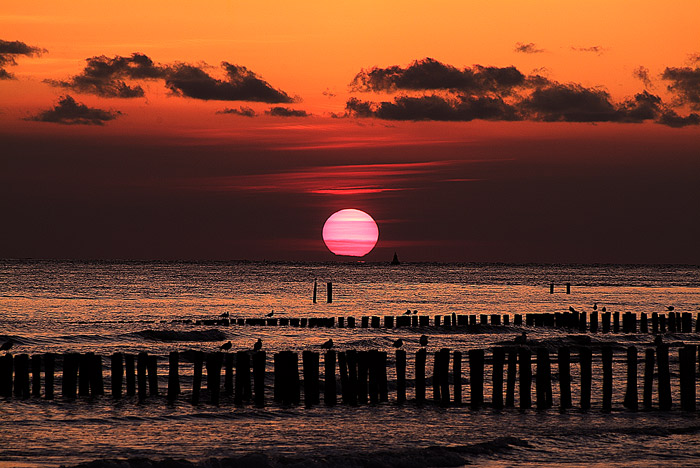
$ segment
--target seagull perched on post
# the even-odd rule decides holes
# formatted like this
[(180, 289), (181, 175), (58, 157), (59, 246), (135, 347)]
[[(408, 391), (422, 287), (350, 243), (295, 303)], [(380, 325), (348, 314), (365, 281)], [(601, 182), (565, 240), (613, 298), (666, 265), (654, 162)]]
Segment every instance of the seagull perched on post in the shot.
[(594, 303), (593, 308), (593, 310), (597, 310), (598, 308), (597, 303)]
[(262, 348), (262, 340), (259, 338), (255, 344), (254, 343), (253, 350), (256, 351), (260, 351)]
[(411, 310), (410, 309), (406, 309), (408, 310), (402, 315), (409, 315), (411, 314)]
[(419, 340), (419, 344), (423, 347), (426, 347), (428, 343), (428, 338), (426, 335), (422, 335)]
[(602, 312), (606, 312), (607, 310), (605, 306), (602, 307)]
[(273, 317), (274, 313), (274, 311), (273, 309), (270, 313), (266, 314), (266, 317)]
[(11, 339), (7, 341), (0, 346), (0, 351), (6, 351), (12, 348), (13, 344), (15, 343)]
[(327, 349), (329, 350), (333, 348), (334, 344), (332, 339), (329, 339), (321, 345), (322, 350), (323, 349)]
[(673, 306), (667, 306), (667, 310), (670, 311), (672, 311), (676, 308)]
[(569, 306), (569, 311), (572, 312), (576, 312), (575, 308), (574, 308), (571, 306)]
[(402, 339), (400, 338), (393, 342), (393, 347), (398, 348), (402, 347), (404, 343)]
[(221, 318), (229, 318), (229, 313), (230, 312), (226, 311), (224, 312), (218, 316)]
[(232, 347), (232, 343), (233, 342), (229, 341), (220, 346), (220, 349), (224, 351), (227, 351), (231, 349)]

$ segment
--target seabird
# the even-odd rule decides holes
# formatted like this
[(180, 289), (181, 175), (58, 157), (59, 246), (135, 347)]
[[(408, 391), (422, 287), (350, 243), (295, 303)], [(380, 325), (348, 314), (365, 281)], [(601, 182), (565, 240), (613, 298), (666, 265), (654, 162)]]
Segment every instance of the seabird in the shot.
[(270, 313), (266, 314), (266, 317), (273, 317), (274, 313), (274, 311), (273, 309)]
[(227, 311), (219, 315), (219, 317), (224, 318), (229, 318), (229, 312)]
[(598, 303), (594, 303), (593, 308), (593, 310), (597, 310), (598, 309), (597, 304)]
[(413, 313), (414, 315), (418, 313), (418, 311), (417, 310), (413, 310)]
[(526, 332), (522, 332), (521, 336), (517, 336), (515, 337), (514, 342), (518, 344), (524, 344), (528, 341), (527, 340)]
[(7, 341), (0, 346), (0, 351), (6, 351), (12, 348), (12, 347), (14, 343), (11, 339)]
[(393, 342), (393, 347), (398, 348), (402, 347), (403, 345), (404, 344), (402, 339), (400, 338)]
[(667, 310), (670, 311), (672, 311), (676, 308), (673, 306), (667, 306)]
[(232, 343), (233, 342), (229, 341), (220, 346), (220, 348), (221, 350), (226, 351), (230, 350), (232, 347)]
[(428, 342), (428, 338), (426, 335), (422, 335), (419, 340), (419, 344), (424, 347), (427, 346)]
[(324, 349), (332, 349), (334, 345), (333, 340), (331, 339), (329, 339), (321, 345), (321, 348)]
[(607, 310), (605, 306), (602, 307), (602, 312), (606, 312), (606, 310)]
[(572, 312), (576, 312), (576, 310), (571, 306), (569, 306), (569, 311)]
[(409, 309), (402, 315), (409, 315), (411, 314), (411, 310)]
[(262, 348), (262, 340), (259, 338), (255, 344), (254, 343), (253, 350), (256, 351), (260, 351)]

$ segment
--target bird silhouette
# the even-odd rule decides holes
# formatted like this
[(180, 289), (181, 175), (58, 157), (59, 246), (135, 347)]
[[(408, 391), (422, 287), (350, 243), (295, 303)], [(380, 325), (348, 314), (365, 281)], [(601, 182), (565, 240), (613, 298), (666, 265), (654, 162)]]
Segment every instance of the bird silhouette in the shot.
[(422, 335), (419, 340), (419, 344), (423, 347), (426, 347), (428, 343), (428, 338), (426, 335)]
[(409, 315), (411, 314), (411, 310), (409, 309), (402, 315)]
[(274, 313), (274, 311), (273, 309), (270, 313), (266, 314), (266, 317), (273, 317)]
[(329, 350), (333, 348), (334, 344), (332, 339), (329, 339), (321, 345), (322, 350), (323, 349), (327, 349)]
[(229, 341), (220, 346), (220, 349), (224, 351), (227, 351), (231, 349), (232, 347), (232, 343), (233, 342)]
[(575, 308), (574, 308), (571, 306), (569, 306), (569, 311), (572, 312), (576, 312)]
[(594, 303), (593, 308), (593, 310), (597, 310), (598, 308), (597, 303)]
[(607, 310), (605, 306), (602, 307), (602, 312), (606, 312)]
[(414, 315), (418, 313), (418, 311), (417, 310), (413, 310), (413, 313)]
[(219, 315), (219, 317), (224, 318), (229, 318), (229, 312), (227, 311)]
[(12, 348), (12, 347), (14, 343), (11, 339), (0, 345), (0, 351), (6, 351)]
[(393, 347), (398, 348), (402, 347), (404, 343), (402, 339), (400, 338), (393, 342)]
[(260, 351), (262, 348), (262, 340), (259, 338), (255, 344), (254, 343), (253, 350), (256, 351)]
[(672, 311), (676, 308), (673, 306), (667, 306), (667, 310), (670, 311)]
[(528, 341), (527, 340), (526, 332), (522, 332), (521, 336), (517, 336), (515, 337), (514, 342), (518, 344), (524, 344)]

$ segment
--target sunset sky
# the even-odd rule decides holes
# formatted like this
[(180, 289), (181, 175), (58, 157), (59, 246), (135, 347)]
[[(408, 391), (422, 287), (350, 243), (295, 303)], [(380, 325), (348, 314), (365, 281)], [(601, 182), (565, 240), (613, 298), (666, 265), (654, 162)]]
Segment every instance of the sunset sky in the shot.
[(0, 12), (0, 258), (264, 260), (340, 260), (325, 247), (321, 234), (324, 222), (333, 212), (350, 207), (368, 212), (379, 225), (379, 242), (366, 261), (390, 261), (395, 250), (403, 261), (700, 263), (700, 2), (546, 2), (494, 1), (394, 2), (78, 1), (64, 2), (4, 0)]

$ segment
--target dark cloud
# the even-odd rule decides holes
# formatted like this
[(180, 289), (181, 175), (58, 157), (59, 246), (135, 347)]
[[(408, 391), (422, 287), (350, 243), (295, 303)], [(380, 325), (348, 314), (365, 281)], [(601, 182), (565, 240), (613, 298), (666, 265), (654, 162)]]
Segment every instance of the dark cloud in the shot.
[(633, 76), (638, 79), (644, 83), (645, 87), (649, 88), (653, 88), (653, 84), (650, 78), (650, 74), (649, 69), (643, 66), (640, 66), (633, 71)]
[(308, 117), (312, 115), (303, 110), (299, 110), (278, 106), (276, 106), (265, 112), (267, 115), (281, 117)]
[(362, 70), (355, 76), (350, 85), (353, 91), (385, 91), (408, 90), (414, 91), (423, 90), (455, 90), (467, 93), (490, 93), (507, 94), (511, 92), (512, 88), (525, 84), (525, 76), (514, 67), (484, 67), (477, 64), (472, 68), (459, 69), (430, 58), (425, 59), (414, 62), (406, 68), (395, 66)]
[(700, 115), (696, 113), (692, 113), (687, 116), (682, 116), (678, 115), (675, 111), (671, 110), (667, 110), (659, 117), (658, 123), (672, 127), (677, 128), (694, 125), (700, 125)]
[(250, 107), (241, 106), (237, 109), (233, 108), (226, 108), (215, 113), (220, 114), (231, 114), (243, 116), (248, 117), (253, 117), (257, 116), (256, 112)]
[(596, 45), (597, 46), (583, 47), (573, 47), (572, 45), (571, 49), (575, 51), (589, 53), (595, 53), (599, 55), (603, 55), (602, 54), (605, 50), (602, 46)]
[(528, 44), (517, 42), (515, 48), (515, 52), (531, 54), (544, 52), (544, 49), (540, 49), (533, 43), (526, 43)]
[(227, 80), (220, 80), (212, 77), (201, 68), (187, 64), (176, 64), (170, 67), (166, 79), (166, 86), (177, 95), (205, 100), (250, 101), (272, 103), (288, 103), (293, 102), (292, 98), (282, 91), (275, 89), (247, 68), (222, 61), (221, 67), (226, 71)]
[(4, 66), (13, 66), (17, 65), (16, 58), (18, 56), (37, 56), (48, 51), (38, 47), (28, 45), (20, 41), (10, 41), (0, 40), (0, 80), (14, 79), (14, 75), (6, 70)]
[(41, 112), (37, 115), (29, 118), (27, 120), (56, 123), (70, 125), (104, 125), (105, 122), (116, 119), (122, 113), (118, 111), (108, 111), (96, 108), (91, 108), (81, 103), (76, 102), (71, 96), (67, 95), (60, 98), (59, 102), (54, 108)]
[(611, 121), (615, 119), (616, 111), (607, 92), (600, 90), (585, 88), (576, 84), (554, 84), (546, 87), (535, 89), (529, 97), (522, 101), (521, 106), (528, 110), (534, 120), (553, 121), (586, 122)]
[(213, 77), (200, 66), (183, 63), (167, 64), (156, 64), (145, 54), (135, 53), (128, 57), (116, 56), (112, 58), (100, 56), (87, 59), (87, 65), (81, 73), (66, 80), (47, 80), (51, 85), (70, 89), (77, 92), (92, 94), (104, 97), (123, 98), (143, 97), (145, 94), (142, 86), (132, 81), (153, 80), (164, 80), (166, 85), (175, 95), (205, 100), (244, 101), (253, 101), (271, 103), (286, 103), (294, 101), (283, 91), (275, 89), (247, 68), (225, 62), (221, 64), (226, 76), (224, 80)]
[(668, 90), (676, 94), (681, 104), (689, 104), (692, 109), (696, 110), (700, 109), (700, 68), (683, 67), (677, 68), (669, 68), (665, 69), (662, 75), (663, 79), (672, 82), (668, 86)]
[(692, 53), (694, 54), (689, 54), (689, 61), (692, 63), (700, 63), (700, 53)]

